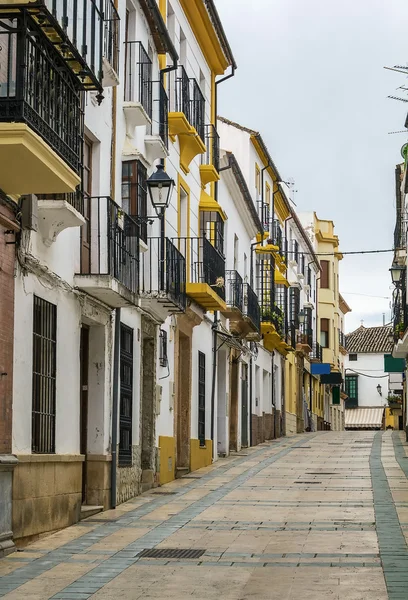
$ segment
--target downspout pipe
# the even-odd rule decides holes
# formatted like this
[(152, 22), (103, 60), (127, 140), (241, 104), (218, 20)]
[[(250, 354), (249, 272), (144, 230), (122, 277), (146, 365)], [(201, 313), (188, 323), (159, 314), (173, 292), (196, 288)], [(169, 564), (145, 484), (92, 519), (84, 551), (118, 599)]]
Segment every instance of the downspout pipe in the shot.
[[(231, 68), (231, 72), (227, 75), (216, 81), (215, 82), (214, 98), (215, 110), (215, 121), (214, 125), (216, 126), (216, 124), (218, 113), (218, 85), (224, 82), (233, 77), (234, 77), (236, 68), (235, 64), (232, 64)], [(218, 201), (218, 182), (215, 182), (214, 192), (215, 200)], [(229, 168), (231, 167), (226, 167)]]
[(111, 467), (111, 508), (116, 508), (117, 502), (117, 451), (118, 429), (118, 418), (119, 412), (118, 408), (119, 402), (119, 373), (120, 351), (120, 336), (121, 314), (121, 309), (117, 308), (115, 312), (114, 348), (113, 363), (112, 409), (112, 421), (111, 444), (111, 452), (112, 456)]
[[(215, 311), (214, 316), (214, 321), (212, 326), (213, 342), (212, 352), (213, 356), (212, 373), (211, 403), (211, 439), (214, 443), (215, 417), (215, 398), (216, 386), (217, 364), (217, 340), (218, 318), (218, 313), (219, 312)], [(215, 451), (213, 443), (213, 455)]]

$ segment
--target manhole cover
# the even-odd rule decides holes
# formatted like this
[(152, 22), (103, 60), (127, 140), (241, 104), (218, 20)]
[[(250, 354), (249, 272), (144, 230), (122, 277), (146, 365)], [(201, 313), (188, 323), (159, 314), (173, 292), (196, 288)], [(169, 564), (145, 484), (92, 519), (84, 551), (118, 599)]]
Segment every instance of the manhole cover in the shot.
[(320, 484), (323, 482), (313, 481), (297, 481), (293, 483), (297, 484)]
[(164, 558), (183, 559), (196, 559), (201, 557), (205, 553), (205, 549), (178, 549), (165, 548), (161, 549), (144, 549), (140, 554), (136, 555), (141, 558), (155, 558), (160, 559)]

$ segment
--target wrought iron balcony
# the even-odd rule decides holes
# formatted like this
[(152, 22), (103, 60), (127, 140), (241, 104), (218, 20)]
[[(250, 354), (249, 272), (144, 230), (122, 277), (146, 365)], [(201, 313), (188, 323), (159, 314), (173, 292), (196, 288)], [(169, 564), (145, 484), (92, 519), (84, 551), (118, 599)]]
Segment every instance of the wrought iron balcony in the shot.
[(315, 342), (312, 347), (312, 352), (310, 355), (310, 360), (313, 362), (322, 362), (323, 358), (323, 350), (319, 343)]
[(271, 310), (271, 321), (275, 327), (277, 333), (282, 337), (284, 336), (285, 332), (285, 323), (284, 312), (280, 307), (275, 304)]
[(114, 308), (135, 303), (139, 282), (139, 247), (138, 224), (128, 215), (109, 197), (93, 197), (85, 199), (87, 219), (82, 229), (80, 261), (80, 274), (75, 277), (77, 287), (83, 290)]
[(297, 340), (297, 344), (301, 346), (307, 353), (311, 353), (313, 346), (313, 333), (312, 329), (308, 327), (305, 324), (300, 326), (300, 329)]
[(190, 124), (191, 122), (191, 98), (190, 81), (185, 68), (181, 65), (179, 65), (176, 75), (175, 80), (174, 95), (171, 110), (175, 112), (183, 113)]
[[(119, 16), (112, 0), (78, 0), (69, 2), (61, 0), (39, 0), (34, 3), (28, 3), (22, 0), (8, 3), (13, 5), (12, 10), (24, 14), (31, 15), (41, 28), (43, 37), (47, 37), (66, 65), (76, 77), (81, 89), (103, 91), (103, 85), (116, 85), (118, 81), (111, 81), (107, 71), (112, 69), (118, 72), (119, 32)], [(10, 7), (5, 7), (3, 11), (0, 5), (0, 11), (3, 15)]]
[(284, 249), (283, 236), (281, 227), (279, 222), (277, 219), (273, 219), (272, 226), (272, 238), (273, 244), (279, 248), (279, 254), (283, 254)]
[(261, 202), (261, 222), (263, 226), (264, 231), (269, 233), (270, 232), (271, 222), (271, 218), (270, 209), (269, 205), (264, 203), (263, 205)]
[(184, 312), (186, 307), (186, 262), (185, 258), (173, 243), (168, 238), (148, 238), (147, 242), (148, 250), (141, 255), (140, 283), (141, 307), (161, 320), (164, 320), (170, 314), (178, 312)]
[(339, 345), (345, 350), (347, 350), (347, 345), (346, 336), (343, 332), (339, 330)]
[[(15, 13), (8, 18), (2, 18), (0, 13), (0, 124), (3, 138), (8, 127), (25, 135), (26, 139), (21, 150), (26, 169), (23, 177), (19, 171), (19, 181), (15, 182), (13, 178), (13, 169), (4, 170), (0, 178), (0, 187), (7, 193), (31, 193), (72, 192), (79, 182), (79, 177), (83, 139), (83, 124), (82, 95), (77, 80), (47, 38), (42, 35), (40, 27), (29, 14)], [(25, 130), (18, 127), (16, 123), (25, 124), (51, 148), (74, 173), (62, 172), (68, 168), (57, 162), (52, 156), (42, 158), (42, 152), (31, 133), (24, 134)], [(8, 163), (13, 164), (13, 154), (18, 140), (16, 136), (12, 145), (8, 148), (3, 140), (3, 150), (8, 152)], [(32, 155), (28, 155), (28, 145), (37, 145)], [(74, 185), (68, 185), (62, 181), (63, 177), (74, 181)], [(52, 164), (47, 171), (47, 162)], [(45, 154), (47, 149), (43, 147)]]
[(138, 103), (145, 113), (143, 125), (151, 121), (153, 104), (152, 99), (152, 62), (142, 43), (138, 41), (128, 41), (124, 43), (125, 51), (125, 86), (124, 99), (125, 103)]
[(202, 158), (203, 164), (212, 165), (218, 173), (220, 167), (219, 163), (220, 159), (220, 137), (214, 124), (206, 124), (205, 127), (204, 139), (206, 146), (206, 152)]
[(242, 278), (238, 272), (234, 270), (230, 271), (225, 271), (225, 291), (226, 289), (225, 297), (227, 308), (232, 310), (236, 309), (243, 313), (244, 309), (243, 288), (243, 282)]
[(172, 240), (186, 259), (187, 267), (187, 295), (191, 297), (206, 310), (226, 310), (225, 295), (225, 259), (206, 237), (186, 237), (182, 238), (176, 238)]
[(260, 332), (261, 322), (260, 308), (257, 295), (252, 288), (247, 282), (244, 286), (244, 313), (247, 318), (251, 321), (256, 332), (258, 333)]
[(191, 92), (190, 103), (191, 101), (190, 119), (190, 123), (196, 130), (201, 139), (204, 140), (205, 136), (205, 99), (197, 81), (194, 78), (190, 79)]

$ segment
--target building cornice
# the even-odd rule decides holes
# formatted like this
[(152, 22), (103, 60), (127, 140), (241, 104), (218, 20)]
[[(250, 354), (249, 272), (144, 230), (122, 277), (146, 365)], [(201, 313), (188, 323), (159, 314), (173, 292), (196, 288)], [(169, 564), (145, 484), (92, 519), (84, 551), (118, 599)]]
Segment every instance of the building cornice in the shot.
[(236, 64), (234, 58), (213, 0), (180, 0), (181, 5), (207, 62), (212, 71), (215, 75), (223, 75), (229, 65), (236, 69)]

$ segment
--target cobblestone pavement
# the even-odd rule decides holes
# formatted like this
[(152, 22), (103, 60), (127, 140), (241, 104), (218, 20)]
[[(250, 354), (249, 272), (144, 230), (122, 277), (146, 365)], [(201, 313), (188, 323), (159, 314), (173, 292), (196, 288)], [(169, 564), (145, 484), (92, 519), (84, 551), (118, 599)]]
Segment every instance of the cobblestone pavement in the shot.
[[(0, 561), (0, 597), (9, 600), (24, 599), (35, 600), (140, 599), (144, 600), (202, 598), (209, 600), (367, 600), (408, 600), (408, 462), (402, 433), (366, 432), (324, 432), (302, 435), (265, 444), (242, 452), (163, 487), (140, 496), (114, 510), (105, 512), (41, 540)], [(169, 551), (155, 558), (144, 556), (146, 549)], [(190, 550), (177, 558), (171, 550)]]

